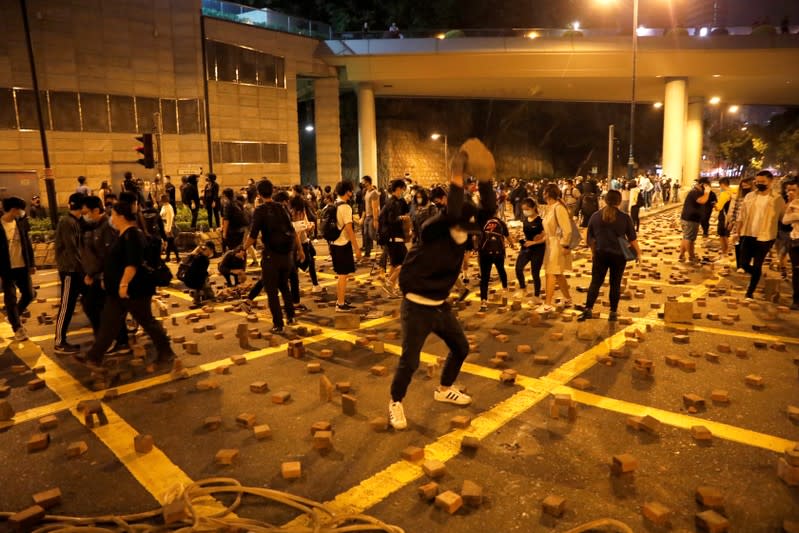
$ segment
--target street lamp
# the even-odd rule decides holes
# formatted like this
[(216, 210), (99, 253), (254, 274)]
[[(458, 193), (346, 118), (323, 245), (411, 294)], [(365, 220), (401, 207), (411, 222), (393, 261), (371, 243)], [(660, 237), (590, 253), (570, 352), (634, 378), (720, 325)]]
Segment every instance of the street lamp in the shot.
[(445, 176), (448, 176), (448, 138), (447, 134), (442, 134), (438, 132), (431, 134), (431, 139), (436, 141), (443, 137), (444, 141), (443, 146), (444, 144), (444, 160)]
[[(633, 0), (632, 41), (632, 69), (631, 90), (630, 113), (629, 148), (628, 167), (627, 178), (633, 180), (635, 163), (634, 154), (634, 134), (635, 116), (636, 94), (637, 61), (638, 39), (639, 0)], [(599, 3), (605, 5), (615, 2), (615, 0), (595, 0)]]

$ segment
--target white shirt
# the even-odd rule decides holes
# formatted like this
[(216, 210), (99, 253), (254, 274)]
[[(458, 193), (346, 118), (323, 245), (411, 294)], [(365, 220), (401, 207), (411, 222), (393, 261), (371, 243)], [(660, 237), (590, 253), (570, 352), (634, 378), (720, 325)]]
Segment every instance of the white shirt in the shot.
[(337, 227), (342, 230), (340, 236), (332, 244), (339, 246), (344, 246), (350, 242), (349, 235), (343, 228), (348, 224), (352, 224), (353, 220), (352, 208), (340, 197), (337, 202), (345, 202), (339, 204), (337, 208)]
[(168, 235), (172, 232), (173, 228), (174, 221), (175, 215), (173, 207), (168, 202), (162, 205), (160, 212), (160, 215), (164, 223), (164, 232)]
[(4, 229), (8, 245), (10, 261), (10, 266), (12, 269), (25, 267), (25, 263), (22, 252), (22, 247), (21, 242), (17, 228), (17, 224), (16, 220), (12, 220), (9, 222), (2, 220), (3, 229)]
[(305, 243), (309, 241), (308, 237), (307, 232), (310, 227), (310, 225), (307, 219), (307, 214), (303, 213), (303, 219), (299, 220), (292, 221), (293, 226), (299, 237), (301, 243)]

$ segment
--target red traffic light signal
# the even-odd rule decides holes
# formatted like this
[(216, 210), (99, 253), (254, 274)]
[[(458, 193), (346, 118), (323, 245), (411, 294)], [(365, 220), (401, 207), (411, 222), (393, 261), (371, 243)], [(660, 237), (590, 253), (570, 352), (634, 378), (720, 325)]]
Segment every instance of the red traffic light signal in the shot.
[(155, 167), (153, 144), (153, 133), (145, 133), (140, 136), (136, 137), (136, 140), (142, 144), (135, 149), (142, 156), (136, 161), (146, 168), (151, 169)]

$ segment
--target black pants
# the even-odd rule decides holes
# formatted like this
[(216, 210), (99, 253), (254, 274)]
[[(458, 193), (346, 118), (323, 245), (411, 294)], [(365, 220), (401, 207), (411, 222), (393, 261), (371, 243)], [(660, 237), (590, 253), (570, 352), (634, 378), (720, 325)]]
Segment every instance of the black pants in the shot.
[(365, 257), (369, 257), (371, 253), (374, 241), (373, 236), (375, 231), (373, 226), (374, 222), (374, 216), (366, 216), (363, 221), (362, 228), (362, 250)]
[(419, 367), (421, 350), (429, 334), (434, 333), (444, 341), (449, 350), (441, 375), (440, 384), (446, 387), (453, 385), (469, 350), (468, 342), (461, 326), (448, 303), (433, 307), (420, 305), (403, 298), (401, 306), (402, 352), (398, 366), (391, 385), (392, 401), (400, 401), (404, 398), (413, 375)]
[[(86, 291), (83, 300), (83, 308), (90, 322), (95, 338), (98, 338), (104, 316), (107, 296), (99, 280), (95, 279), (92, 284), (86, 286)], [(118, 345), (128, 345), (129, 341), (128, 337), (127, 328), (123, 321), (123, 325), (119, 329), (116, 339)]]
[(741, 268), (742, 268), (741, 255), (741, 243), (740, 238), (739, 240), (734, 246), (734, 250), (736, 262), (736, 269)]
[(191, 228), (192, 230), (196, 230), (197, 225), (197, 221), (199, 213), (199, 207), (198, 207), (194, 209), (190, 209), (191, 213)]
[(294, 317), (293, 297), (289, 286), (289, 279), (290, 273), (294, 266), (293, 258), (287, 254), (272, 254), (263, 256), (262, 263), (262, 277), (274, 326), (280, 328), (284, 325), (278, 294), (278, 290), (282, 296), (287, 319), (291, 321)]
[(239, 276), (235, 274), (225, 273), (222, 274), (226, 282), (226, 286), (229, 287), (237, 286), (240, 283)]
[[(5, 275), (0, 276), (4, 293), (4, 302), (9, 322), (15, 332), (21, 327), (20, 316), (27, 308), (33, 298), (33, 293), (31, 279), (28, 267), (10, 269)], [(20, 299), (17, 301), (17, 289), (19, 289), (20, 295)]]
[(639, 230), (640, 222), (640, 217), (639, 219), (640, 211), (640, 206), (636, 205), (630, 208), (630, 215), (634, 225), (636, 232)]
[(610, 271), (610, 287), (609, 291), (610, 305), (610, 309), (613, 313), (617, 311), (621, 292), (621, 283), (626, 265), (626, 261), (623, 255), (601, 251), (597, 251), (593, 257), (591, 283), (588, 290), (586, 304), (586, 309), (592, 309), (609, 269)]
[(213, 221), (215, 220), (216, 224), (216, 228), (220, 226), (220, 216), (219, 209), (210, 205), (206, 205), (206, 210), (208, 219), (209, 229), (215, 228)]
[(178, 263), (180, 260), (175, 242), (175, 236), (167, 236), (167, 243), (166, 250), (165, 255), (166, 253), (165, 261), (169, 261), (171, 251), (173, 254), (174, 252), (175, 259)]
[(233, 231), (228, 231), (227, 235), (223, 241), (227, 249), (233, 249), (239, 246), (244, 242), (244, 237), (245, 233), (242, 229), (238, 229)]
[(317, 274), (315, 266), (315, 258), (316, 252), (310, 240), (302, 244), (304, 252), (308, 266), (308, 273), (312, 283), (314, 286), (318, 285), (318, 281)]
[(103, 356), (125, 323), (126, 315), (130, 314), (150, 337), (156, 350), (159, 359), (165, 359), (174, 355), (170, 345), (170, 341), (163, 327), (154, 317), (151, 309), (152, 297), (130, 298), (124, 300), (115, 295), (107, 294), (103, 311), (103, 319), (100, 325), (100, 330), (93, 345), (87, 353), (87, 359), (96, 364), (101, 364)]
[(762, 274), (762, 265), (774, 241), (758, 241), (755, 237), (747, 236), (740, 237), (741, 247), (741, 267), (751, 276), (749, 285), (746, 294), (746, 298), (752, 298), (755, 290)]
[(711, 214), (709, 213), (707, 214), (702, 216), (700, 223), (704, 237), (708, 237), (709, 233), (709, 229)]
[(522, 249), (517, 258), (515, 269), (518, 282), (521, 289), (526, 289), (526, 283), (524, 274), (524, 270), (528, 262), (531, 266), (532, 274), (534, 286), (535, 296), (539, 296), (541, 291), (541, 280), (540, 271), (543, 264), (545, 253), (545, 244), (541, 244), (528, 247)]
[(56, 323), (55, 344), (62, 344), (67, 342), (67, 332), (73, 316), (78, 297), (85, 294), (86, 288), (83, 280), (84, 276), (82, 273), (77, 273), (59, 272), (61, 284), (61, 298)]
[(508, 284), (506, 271), (504, 266), (505, 258), (505, 254), (497, 255), (481, 254), (479, 256), (480, 280), (480, 294), (481, 300), (487, 300), (488, 292), (488, 288), (491, 272), (491, 267), (495, 265), (503, 288), (507, 288)]
[(789, 255), (792, 267), (793, 302), (794, 305), (799, 305), (799, 246), (795, 246), (789, 249)]

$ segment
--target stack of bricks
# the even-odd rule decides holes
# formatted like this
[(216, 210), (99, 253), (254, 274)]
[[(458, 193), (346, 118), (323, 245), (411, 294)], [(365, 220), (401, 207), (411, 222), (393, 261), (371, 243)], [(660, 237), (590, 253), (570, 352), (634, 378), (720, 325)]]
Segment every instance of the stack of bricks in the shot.
[(569, 394), (554, 394), (554, 398), (549, 401), (549, 414), (551, 418), (558, 419), (562, 416), (564, 416), (570, 420), (575, 420), (577, 415), (576, 403)]

